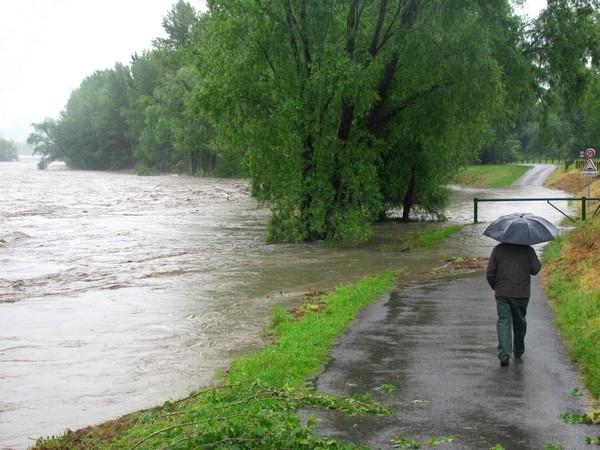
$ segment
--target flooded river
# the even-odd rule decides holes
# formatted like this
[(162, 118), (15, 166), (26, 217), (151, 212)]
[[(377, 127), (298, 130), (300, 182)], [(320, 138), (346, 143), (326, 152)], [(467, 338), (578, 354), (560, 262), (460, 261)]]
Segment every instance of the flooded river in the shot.
[[(249, 195), (246, 181), (207, 179), (177, 176), (139, 177), (131, 174), (65, 170), (61, 165), (51, 165), (48, 171), (39, 171), (33, 158), (14, 163), (0, 163), (0, 449), (22, 449), (33, 444), (38, 436), (60, 433), (182, 397), (212, 380), (216, 369), (227, 367), (232, 358), (260, 347), (260, 330), (267, 322), (274, 304), (294, 304), (310, 289), (324, 289), (387, 269), (401, 269), (414, 272), (441, 265), (451, 256), (487, 256), (495, 242), (480, 235), (486, 224), (473, 225), (473, 197), (561, 197), (565, 194), (547, 190), (537, 184), (490, 190), (454, 188), (454, 198), (447, 214), (451, 223), (469, 224), (462, 233), (449, 240), (438, 252), (407, 251), (397, 236), (407, 224), (391, 223), (376, 227), (372, 240), (355, 248), (337, 249), (317, 244), (299, 245), (267, 245), (262, 241), (267, 214)], [(519, 204), (480, 204), (479, 220), (487, 223), (503, 213), (526, 210), (540, 214), (557, 224), (562, 215), (544, 202)], [(566, 202), (554, 202), (566, 211)]]

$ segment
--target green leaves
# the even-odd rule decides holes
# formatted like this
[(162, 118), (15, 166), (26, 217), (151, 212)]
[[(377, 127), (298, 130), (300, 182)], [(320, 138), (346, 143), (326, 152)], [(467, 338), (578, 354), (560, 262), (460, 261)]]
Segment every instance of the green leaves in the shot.
[(455, 435), (450, 435), (439, 438), (437, 437), (432, 437), (425, 442), (420, 442), (416, 440), (405, 437), (399, 434), (396, 438), (391, 441), (394, 448), (406, 450), (407, 449), (419, 449), (431, 446), (434, 446), (446, 443), (452, 443), (455, 439)]
[[(489, 122), (499, 116), (503, 93), (500, 63), (493, 56), (505, 40), (494, 40), (499, 28), (495, 21), (488, 21), (477, 3), (417, 2), (395, 5), (372, 2), (309, 2), (305, 0), (260, 3), (224, 1), (212, 1), (210, 17), (206, 24), (206, 37), (197, 61), (205, 81), (195, 100), (217, 128), (218, 133), (231, 147), (242, 146), (246, 153), (254, 194), (273, 211), (267, 239), (278, 241), (324, 240), (354, 242), (368, 238), (371, 223), (392, 207), (403, 205), (408, 213), (413, 206), (441, 214), (445, 201), (439, 186), (448, 171), (471, 158), (478, 145), (489, 135)], [(509, 14), (508, 8), (493, 10), (497, 17)]]
[(600, 412), (595, 412), (591, 413), (565, 413), (561, 414), (561, 418), (567, 423), (580, 423), (590, 425), (596, 425), (600, 424)]

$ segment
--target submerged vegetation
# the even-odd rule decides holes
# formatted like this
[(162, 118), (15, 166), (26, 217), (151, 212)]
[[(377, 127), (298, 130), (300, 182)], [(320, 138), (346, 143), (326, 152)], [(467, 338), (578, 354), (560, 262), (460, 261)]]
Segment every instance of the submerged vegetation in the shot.
[(458, 225), (452, 225), (444, 227), (434, 226), (425, 227), (414, 233), (415, 248), (433, 248), (437, 246), (445, 239), (461, 231), (462, 227)]

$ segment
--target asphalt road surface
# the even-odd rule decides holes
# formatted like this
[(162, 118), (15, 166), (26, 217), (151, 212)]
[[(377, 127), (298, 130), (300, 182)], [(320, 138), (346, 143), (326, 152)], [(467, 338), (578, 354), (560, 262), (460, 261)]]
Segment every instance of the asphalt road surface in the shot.
[(557, 166), (553, 164), (534, 164), (531, 170), (529, 170), (512, 185), (519, 186), (542, 186), (547, 178), (553, 173)]
[[(310, 410), (302, 411), (303, 416), (313, 415), (317, 420), (317, 434), (368, 446), (373, 449), (394, 449), (392, 440), (400, 436), (430, 448), (431, 438), (449, 441), (435, 447), (442, 449), (489, 449), (499, 444), (505, 449), (586, 449), (586, 436), (600, 436), (600, 427), (565, 423), (560, 414), (590, 411), (591, 401), (580, 381), (578, 369), (571, 363), (553, 322), (553, 314), (543, 295), (540, 276), (532, 277), (532, 294), (529, 305), (526, 350), (521, 363), (511, 359), (510, 367), (501, 367), (496, 354), (497, 340), (495, 328), (496, 313), (493, 292), (486, 283), (484, 270), (477, 270), (433, 283), (408, 287), (385, 295), (363, 311), (357, 321), (332, 351), (332, 360), (324, 372), (314, 380), (318, 392), (348, 395), (367, 392), (383, 404), (394, 406), (394, 414), (387, 416), (370, 414), (351, 417), (342, 413)], [(396, 388), (390, 392), (379, 390), (392, 385)]]

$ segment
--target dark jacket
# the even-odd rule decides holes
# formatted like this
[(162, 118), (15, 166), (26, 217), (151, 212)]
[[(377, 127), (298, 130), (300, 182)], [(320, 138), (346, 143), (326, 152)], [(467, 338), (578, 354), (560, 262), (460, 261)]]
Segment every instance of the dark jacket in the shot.
[(495, 296), (501, 297), (524, 298), (530, 298), (530, 276), (538, 274), (541, 268), (541, 264), (535, 252), (531, 246), (523, 245), (501, 243), (494, 248), (489, 259), (486, 275), (487, 280), (491, 288), (495, 290)]

